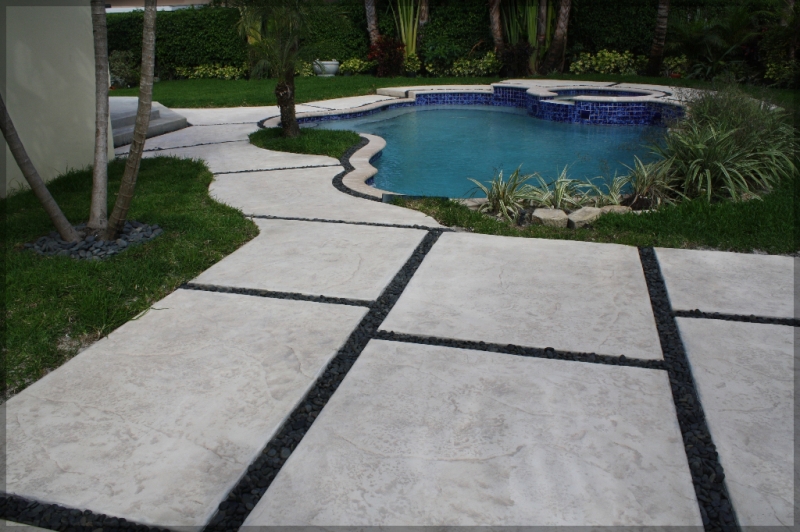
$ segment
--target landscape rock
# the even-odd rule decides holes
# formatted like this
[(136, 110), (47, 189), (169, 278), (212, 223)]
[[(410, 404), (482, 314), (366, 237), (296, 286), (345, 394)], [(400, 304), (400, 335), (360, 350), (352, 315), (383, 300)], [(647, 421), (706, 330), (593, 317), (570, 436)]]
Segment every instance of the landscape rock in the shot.
[(564, 211), (557, 209), (543, 208), (539, 208), (534, 210), (531, 216), (531, 223), (552, 227), (559, 227), (563, 228), (567, 227), (568, 221), (568, 216)]
[(584, 207), (568, 215), (568, 219), (567, 226), (574, 229), (584, 227), (589, 225), (600, 217), (603, 213), (602, 209), (593, 207)]
[(603, 214), (609, 213), (622, 214), (628, 213), (632, 211), (631, 207), (619, 205), (607, 205), (600, 209)]

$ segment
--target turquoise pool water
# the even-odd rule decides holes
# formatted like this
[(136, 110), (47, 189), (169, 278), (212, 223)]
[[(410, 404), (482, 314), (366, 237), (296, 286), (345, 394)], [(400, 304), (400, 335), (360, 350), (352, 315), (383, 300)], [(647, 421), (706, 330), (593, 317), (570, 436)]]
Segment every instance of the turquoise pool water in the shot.
[(573, 178), (585, 179), (627, 173), (624, 165), (633, 166), (634, 154), (645, 160), (649, 159), (648, 144), (661, 138), (666, 130), (657, 127), (635, 126), (603, 126), (545, 121), (528, 116), (524, 109), (481, 106), (427, 106), (394, 109), (365, 117), (320, 123), (314, 127), (325, 129), (349, 130), (381, 136), (388, 142), (380, 158), (372, 163), (378, 170), (374, 183), (380, 189), (410, 195), (458, 197), (473, 196), (474, 186), (467, 178), (473, 178), (483, 182), (490, 181), (495, 169), (503, 169), (506, 176), (522, 164), (522, 173), (538, 172), (548, 180), (553, 180), (564, 166), (568, 165), (568, 175)]

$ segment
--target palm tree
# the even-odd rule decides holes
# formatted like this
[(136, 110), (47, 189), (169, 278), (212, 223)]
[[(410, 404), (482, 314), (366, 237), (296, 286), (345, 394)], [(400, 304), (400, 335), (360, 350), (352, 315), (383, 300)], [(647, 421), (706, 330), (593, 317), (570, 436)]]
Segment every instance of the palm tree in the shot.
[(10, 116), (0, 94), (0, 128), (14, 158), (35, 195), (50, 218), (62, 239), (69, 242), (76, 242), (82, 238), (69, 222), (52, 196), (31, 161), (20, 139)]
[(124, 226), (134, 193), (150, 119), (152, 101), (155, 49), (156, 0), (145, 0), (145, 6), (143, 26), (142, 61), (138, 105), (132, 143), (129, 152), (118, 195), (103, 237), (106, 241), (115, 239)]
[(500, 12), (500, 8), (501, 0), (489, 0), (490, 18), (490, 25), (496, 53), (497, 52), (501, 51), (504, 47), (503, 33)]
[(566, 49), (568, 25), (571, 6), (571, 0), (560, 0), (559, 5), (556, 28), (548, 50), (541, 68), (541, 73), (546, 74), (554, 70), (563, 71), (564, 59)]
[(96, 89), (96, 122), (95, 147), (93, 171), (93, 181), (89, 220), (87, 226), (91, 231), (98, 233), (105, 230), (107, 226), (108, 144), (109, 94), (109, 72), (105, 0), (91, 0), (92, 23), (94, 42)]
[(378, 28), (376, 8), (376, 0), (365, 0), (365, 6), (367, 22), (367, 26), (371, 45), (375, 45), (378, 41), (380, 37), (380, 33)]
[(669, 5), (669, 0), (659, 0), (658, 5), (656, 23), (654, 35), (647, 71), (647, 76), (657, 76), (660, 74), (668, 23)]

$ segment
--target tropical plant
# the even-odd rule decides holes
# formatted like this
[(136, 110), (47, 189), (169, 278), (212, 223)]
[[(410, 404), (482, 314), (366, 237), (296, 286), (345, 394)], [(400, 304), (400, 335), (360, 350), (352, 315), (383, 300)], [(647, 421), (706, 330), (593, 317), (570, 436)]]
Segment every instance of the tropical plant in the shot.
[(370, 62), (357, 58), (353, 58), (343, 61), (340, 65), (339, 71), (344, 74), (361, 74), (367, 72), (372, 68), (376, 66), (375, 62)]
[(668, 76), (675, 74), (679, 76), (682, 76), (686, 74), (688, 66), (687, 56), (683, 55), (678, 57), (665, 57), (662, 61), (662, 75)]
[(502, 3), (502, 20), (508, 46), (503, 52), (503, 61), (509, 69), (511, 74), (518, 75), (526, 75), (528, 71), (535, 72), (544, 52), (545, 47), (549, 45), (554, 28), (554, 12), (551, 0), (507, 0)]
[(419, 0), (397, 0), (397, 11), (395, 12), (391, 4), (397, 31), (401, 41), (404, 45), (404, 51), (406, 59), (412, 55), (416, 56), (419, 21)]
[(416, 53), (411, 53), (406, 56), (404, 63), (404, 69), (406, 73), (416, 74), (421, 68), (422, 64), (419, 58)]
[(392, 77), (401, 75), (403, 73), (404, 53), (404, 45), (399, 41), (387, 36), (381, 36), (378, 40), (376, 44), (372, 45), (368, 56), (368, 60), (377, 62), (377, 77)]
[(587, 203), (591, 203), (594, 207), (600, 207), (608, 205), (621, 205), (626, 198), (625, 190), (630, 181), (630, 176), (626, 175), (618, 175), (616, 173), (612, 179), (603, 178), (603, 182), (600, 186), (589, 181), (588, 186)]
[(504, 180), (502, 169), (496, 172), (488, 187), (475, 179), (467, 178), (476, 185), (475, 192), (484, 192), (488, 201), (480, 206), (480, 211), (497, 214), (510, 221), (515, 220), (523, 208), (523, 202), (528, 197), (524, 194), (525, 184), (533, 175), (520, 175), (521, 166), (514, 171), (509, 175), (508, 180)]
[(662, 205), (675, 203), (680, 195), (673, 186), (673, 179), (670, 173), (672, 158), (661, 160), (653, 163), (645, 164), (638, 157), (634, 156), (634, 167), (625, 166), (629, 171), (628, 175), (624, 177), (631, 189), (632, 194), (628, 203), (631, 207), (636, 209), (657, 208)]
[(455, 61), (451, 69), (445, 71), (446, 75), (458, 77), (479, 77), (496, 76), (499, 72), (503, 65), (497, 58), (495, 52), (489, 51), (481, 58), (472, 59), (466, 58), (460, 59)]
[(611, 74), (635, 75), (639, 72), (644, 70), (648, 59), (644, 56), (636, 56), (628, 51), (621, 53), (603, 49), (596, 54), (584, 53), (580, 54), (579, 58), (571, 63), (569, 71), (576, 74), (591, 73)]
[(548, 183), (540, 174), (535, 174), (539, 185), (527, 185), (520, 193), (523, 198), (530, 201), (533, 206), (538, 207), (560, 209), (569, 211), (582, 206), (589, 200), (586, 189), (590, 186), (585, 182), (569, 178), (567, 174), (569, 168), (565, 166), (554, 181)]
[(106, 229), (108, 221), (108, 199), (107, 195), (108, 183), (108, 146), (109, 108), (109, 81), (110, 77), (105, 0), (91, 0), (91, 7), (94, 47), (95, 69), (95, 100), (96, 104), (95, 121), (95, 139), (93, 169), (93, 179), (90, 210), (87, 226), (90, 231), (97, 233)]
[(141, 74), (139, 89), (138, 105), (133, 134), (133, 139), (128, 155), (118, 194), (102, 238), (106, 240), (114, 240), (123, 229), (133, 197), (138, 176), (147, 132), (149, 125), (152, 100), (155, 54), (156, 0), (145, 0), (144, 9)]
[(111, 85), (115, 88), (126, 88), (138, 85), (140, 78), (140, 72), (132, 51), (126, 50), (116, 50), (109, 53), (109, 65), (111, 81)]
[(556, 25), (551, 42), (548, 48), (540, 69), (540, 73), (547, 74), (553, 71), (561, 72), (563, 70), (567, 41), (568, 24), (570, 16), (571, 4), (571, 0), (559, 0), (559, 6)]
[(226, 66), (218, 64), (212, 64), (210, 65), (202, 65), (195, 67), (176, 67), (176, 72), (178, 76), (188, 79), (219, 79), (228, 80), (245, 79), (248, 74), (248, 65), (245, 64), (240, 67), (232, 66)]
[(668, 25), (669, 5), (669, 0), (658, 0), (657, 14), (654, 35), (648, 62), (647, 71), (647, 76), (657, 76), (660, 74)]
[(309, 62), (301, 60), (298, 60), (295, 65), (295, 77), (313, 77), (314, 75), (313, 64)]

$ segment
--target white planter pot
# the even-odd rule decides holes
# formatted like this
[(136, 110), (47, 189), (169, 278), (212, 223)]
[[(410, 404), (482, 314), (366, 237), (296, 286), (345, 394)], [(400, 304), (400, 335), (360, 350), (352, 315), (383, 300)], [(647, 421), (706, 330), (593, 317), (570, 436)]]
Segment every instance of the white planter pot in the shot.
[(329, 77), (333, 76), (338, 72), (339, 68), (339, 62), (335, 60), (331, 61), (314, 61), (313, 66), (314, 73), (318, 76), (323, 77)]

